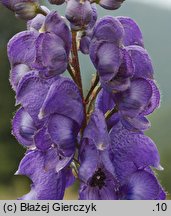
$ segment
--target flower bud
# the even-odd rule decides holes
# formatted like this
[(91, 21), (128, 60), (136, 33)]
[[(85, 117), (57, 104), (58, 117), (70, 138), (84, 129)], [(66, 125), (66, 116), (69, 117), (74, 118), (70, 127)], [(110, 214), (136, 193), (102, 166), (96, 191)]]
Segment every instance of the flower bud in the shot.
[(15, 5), (17, 5), (19, 3), (36, 3), (37, 2), (38, 4), (38, 0), (0, 0), (0, 4), (1, 2), (4, 6), (13, 11), (15, 11)]
[(65, 14), (66, 18), (70, 21), (71, 25), (71, 27), (73, 30), (77, 30), (84, 29), (90, 22), (91, 21), (93, 12), (91, 6), (90, 2), (87, 0), (68, 0)]
[(63, 4), (65, 1), (66, 0), (47, 0), (50, 2), (48, 3), (59, 5)]
[(99, 3), (99, 5), (106, 9), (111, 10), (113, 10), (118, 9), (125, 0), (100, 0)]
[(25, 2), (21, 3), (17, 3), (14, 8), (15, 10), (16, 16), (22, 19), (27, 20), (33, 19), (38, 13), (39, 7), (38, 3), (28, 2), (27, 3)]

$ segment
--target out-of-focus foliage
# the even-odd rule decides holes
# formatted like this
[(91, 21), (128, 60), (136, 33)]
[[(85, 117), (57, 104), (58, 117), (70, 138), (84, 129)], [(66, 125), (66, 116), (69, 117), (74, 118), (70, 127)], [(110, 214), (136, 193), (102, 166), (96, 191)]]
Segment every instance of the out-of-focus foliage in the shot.
[[(170, 86), (171, 75), (170, 71), (171, 65), (171, 44), (170, 40), (171, 36), (171, 28), (169, 28), (169, 22), (171, 19), (171, 11), (140, 4), (126, 1), (121, 8), (117, 11), (110, 12), (111, 15), (115, 16), (120, 15), (129, 16), (136, 20), (142, 30), (144, 36), (146, 47), (151, 55), (155, 69), (155, 77), (158, 82), (163, 95), (162, 100), (161, 108), (154, 113), (150, 118), (152, 126), (148, 134), (157, 144), (161, 157), (161, 163), (165, 170), (159, 173), (159, 178), (161, 180), (167, 191), (171, 193), (171, 159), (170, 155), (171, 151), (171, 85)], [(28, 191), (28, 178), (15, 176), (13, 175), (17, 169), (18, 164), (24, 153), (24, 149), (19, 145), (11, 134), (11, 120), (16, 108), (14, 105), (14, 94), (11, 88), (8, 80), (9, 78), (9, 65), (6, 52), (6, 46), (9, 39), (16, 33), (25, 29), (25, 23), (15, 18), (14, 14), (1, 6), (0, 7), (0, 199), (15, 199)], [(85, 92), (89, 85), (92, 73), (94, 69), (90, 63), (89, 58), (84, 56), (80, 55), (84, 85)], [(101, 16), (109, 14), (109, 11), (101, 10), (99, 7), (99, 12)], [(63, 15), (63, 7), (58, 7), (54, 7)], [(72, 197), (70, 193), (67, 198), (76, 198), (76, 196)]]

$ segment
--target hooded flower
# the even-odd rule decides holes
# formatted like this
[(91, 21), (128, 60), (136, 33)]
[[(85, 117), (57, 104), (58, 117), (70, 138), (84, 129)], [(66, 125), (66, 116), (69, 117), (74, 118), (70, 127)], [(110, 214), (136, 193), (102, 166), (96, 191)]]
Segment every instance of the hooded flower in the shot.
[(84, 132), (82, 143), (81, 145), (80, 158), (81, 165), (79, 171), (79, 177), (81, 181), (81, 184), (79, 193), (80, 199), (101, 200), (107, 199), (111, 200), (113, 199), (117, 199), (116, 194), (118, 185), (115, 176), (114, 172), (114, 168), (110, 160), (109, 155), (109, 148), (110, 140), (105, 121), (103, 114), (100, 110), (96, 110), (93, 114)]
[(97, 200), (112, 199), (149, 200), (161, 199), (165, 199), (164, 191), (150, 168), (152, 166), (158, 169), (161, 169), (159, 155), (156, 147), (153, 141), (142, 133), (138, 132), (131, 132), (123, 128), (123, 126), (119, 123), (113, 126), (109, 133), (103, 115), (99, 110), (95, 110), (85, 131), (84, 134), (81, 147), (80, 158), (81, 165), (79, 171), (79, 177), (81, 181), (80, 192), (80, 199), (95, 199)]
[(114, 124), (119, 121), (121, 121), (125, 128), (129, 129), (130, 130), (138, 130), (142, 131), (147, 130), (150, 126), (150, 124), (146, 117), (147, 115), (151, 114), (154, 110), (158, 108), (160, 104), (160, 93), (158, 89), (158, 88), (153, 80), (138, 78), (139, 79), (135, 79), (131, 82), (131, 86), (128, 90), (116, 94), (112, 94), (108, 92), (103, 89), (98, 96), (96, 102), (96, 107), (102, 110), (104, 113), (115, 108), (116, 112), (109, 121), (109, 126), (113, 121), (113, 125)]
[(52, 11), (46, 17), (46, 18), (42, 15), (37, 16), (34, 20), (30, 21), (28, 25), (28, 30), (17, 34), (9, 41), (8, 46), (8, 56), (12, 67), (11, 72), (10, 81), (15, 91), (16, 85), (21, 77), (30, 70), (38, 70), (41, 76), (47, 78), (63, 73), (66, 69), (68, 64), (68, 60), (71, 47), (71, 34), (68, 27), (63, 19), (57, 13)]
[(19, 168), (16, 174), (19, 175), (23, 175), (27, 176), (32, 180), (31, 191), (27, 194), (20, 198), (20, 199), (25, 200), (59, 200), (63, 199), (65, 189), (66, 185), (66, 175), (65, 170), (60, 171), (56, 170), (56, 166), (60, 161), (56, 148), (52, 148), (45, 152), (44, 152), (37, 150), (29, 150), (24, 157), (21, 162), (19, 166)]
[(67, 0), (66, 2), (67, 4), (65, 14), (66, 17), (69, 21), (73, 30), (80, 30), (86, 28), (87, 26), (90, 22), (92, 18), (93, 12), (91, 5), (89, 0)]
[(109, 92), (120, 92), (124, 91), (129, 88), (131, 84), (131, 80), (135, 77), (137, 78), (140, 77), (152, 79), (153, 77), (153, 69), (152, 65), (151, 60), (147, 52), (143, 47), (143, 43), (142, 34), (138, 26), (132, 19), (125, 17), (118, 17), (114, 18), (110, 16), (106, 16), (97, 22), (94, 28), (92, 37), (90, 43), (90, 57), (93, 63), (96, 68), (99, 75), (102, 86)]
[(92, 35), (93, 32), (93, 28), (96, 22), (97, 18), (97, 9), (95, 4), (93, 4), (91, 5), (93, 13), (92, 16), (91, 20), (86, 29), (78, 32), (78, 37), (77, 37), (79, 41), (79, 50), (84, 54), (89, 54), (89, 48)]
[(76, 138), (81, 126), (83, 118), (83, 107), (81, 101), (81, 97), (77, 88), (73, 82), (70, 79), (61, 77), (55, 80), (54, 78), (46, 80), (40, 78), (35, 71), (29, 73), (23, 77), (19, 84), (17, 91), (17, 99), (18, 103), (24, 107), (17, 112), (13, 122), (13, 132), (19, 141), (24, 141), (23, 145), (27, 146), (32, 145), (33, 139), (38, 148), (44, 150), (49, 147), (53, 144), (57, 145), (60, 153), (65, 156), (69, 156), (73, 154), (75, 150), (75, 146)]
[(75, 151), (77, 136), (81, 126), (83, 118), (83, 113), (82, 100), (79, 92), (75, 84), (70, 79), (61, 77), (45, 80), (40, 77), (36, 71), (33, 71), (28, 73), (21, 79), (17, 88), (17, 102), (23, 106), (17, 111), (13, 121), (13, 133), (19, 142), (28, 149), (25, 156), (21, 162), (17, 174), (27, 175), (33, 182), (30, 193), (22, 197), (21, 199), (62, 199), (64, 194), (65, 188), (71, 185), (74, 180), (70, 167)]

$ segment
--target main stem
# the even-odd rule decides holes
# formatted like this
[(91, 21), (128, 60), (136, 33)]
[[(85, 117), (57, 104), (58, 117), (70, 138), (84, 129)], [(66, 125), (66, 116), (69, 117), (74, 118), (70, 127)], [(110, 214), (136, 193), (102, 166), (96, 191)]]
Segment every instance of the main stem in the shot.
[(82, 133), (84, 129), (85, 128), (87, 123), (86, 120), (86, 104), (84, 98), (83, 91), (83, 87), (82, 83), (80, 67), (78, 55), (77, 46), (77, 39), (76, 41), (77, 32), (73, 31), (72, 34), (72, 65), (75, 71), (75, 76), (76, 82), (80, 91), (81, 96), (82, 98), (84, 110), (84, 118), (82, 128)]

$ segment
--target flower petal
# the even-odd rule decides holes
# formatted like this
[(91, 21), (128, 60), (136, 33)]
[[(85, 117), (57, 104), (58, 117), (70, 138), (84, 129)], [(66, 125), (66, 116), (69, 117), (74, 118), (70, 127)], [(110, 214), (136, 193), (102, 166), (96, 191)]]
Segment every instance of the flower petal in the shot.
[(13, 67), (12, 68), (10, 72), (10, 82), (14, 91), (18, 90), (17, 89), (18, 84), (22, 77), (29, 71), (30, 71), (30, 68), (25, 64), (18, 64)]
[(128, 17), (126, 17), (120, 16), (122, 17), (117, 17), (117, 18), (120, 22), (122, 25), (124, 29), (124, 35), (123, 42), (125, 46), (136, 45), (144, 47), (143, 37), (140, 29), (136, 22), (132, 19)]
[(63, 73), (66, 69), (67, 68), (68, 60), (66, 53), (66, 51), (64, 47), (64, 43), (62, 39), (54, 34), (52, 33), (47, 33), (49, 32), (40, 34), (36, 41), (36, 58), (34, 64), (34, 68), (40, 70), (40, 74), (44, 77), (52, 77), (59, 74)]
[(96, 100), (95, 105), (96, 108), (101, 110), (104, 114), (108, 111), (113, 109), (115, 106), (114, 100), (113, 99), (110, 93), (109, 93), (103, 89), (102, 89), (98, 95)]
[(58, 172), (62, 170), (64, 168), (70, 164), (74, 156), (74, 154), (68, 157), (65, 157), (61, 155), (59, 156), (59, 160), (56, 166), (56, 172)]
[(153, 77), (154, 72), (152, 64), (152, 61), (147, 51), (143, 48), (139, 46), (130, 46), (126, 47), (127, 50), (131, 56), (134, 67), (134, 77), (139, 78), (148, 78), (152, 79)]
[(29, 114), (22, 108), (20, 108), (16, 113), (13, 120), (12, 125), (12, 132), (13, 134), (19, 142), (21, 144), (27, 147), (30, 147), (34, 145), (33, 143), (33, 139), (34, 133), (35, 133), (37, 129), (33, 121), (33, 120)]
[(79, 169), (79, 177), (82, 181), (87, 182), (89, 179), (93, 174), (97, 168), (98, 164), (98, 155), (97, 150), (94, 145), (89, 145), (85, 139), (84, 142), (82, 145), (82, 151), (80, 153), (81, 165)]
[(136, 172), (130, 176), (124, 186), (121, 188), (123, 195), (122, 199), (131, 200), (154, 200), (158, 197), (159, 191), (159, 185), (156, 178), (151, 174), (147, 172), (143, 171), (138, 171)]
[(150, 128), (151, 125), (147, 118), (146, 118), (143, 116), (138, 116), (134, 118), (131, 118), (127, 116), (123, 116), (121, 119), (121, 121), (124, 127), (129, 130), (134, 131), (138, 130), (140, 131), (144, 131)]
[(46, 17), (44, 15), (40, 14), (39, 13), (36, 17), (31, 20), (30, 19), (27, 23), (27, 29), (31, 31), (39, 31), (41, 28), (44, 22)]
[(47, 130), (47, 128), (48, 127), (44, 126), (36, 132), (34, 136), (34, 142), (37, 148), (43, 151), (44, 151), (50, 148), (52, 145), (53, 144), (49, 134)]
[(37, 199), (42, 200), (59, 200), (63, 199), (65, 187), (65, 177), (64, 173), (60, 172), (56, 173), (55, 167), (57, 163), (57, 154), (56, 150), (53, 148), (46, 152), (42, 152), (37, 150), (33, 151), (29, 151), (22, 160), (18, 169), (17, 174), (25, 175), (29, 177), (33, 182), (30, 193), (27, 194), (20, 199), (27, 200), (33, 200)]
[(158, 168), (160, 164), (160, 159), (159, 154), (157, 148), (155, 144), (150, 138), (139, 132), (132, 132), (128, 130), (123, 128), (123, 126), (119, 123), (113, 127), (110, 132), (111, 142), (112, 142), (111, 147), (115, 163), (120, 164), (118, 163), (125, 162), (133, 162), (136, 167), (139, 168), (143, 168), (148, 166), (152, 166), (156, 168)]
[(99, 198), (99, 190), (97, 188), (89, 187), (86, 185), (82, 183), (80, 187), (79, 194), (79, 200), (98, 200)]
[(104, 150), (108, 148), (110, 143), (110, 139), (108, 134), (107, 127), (104, 115), (100, 110), (96, 109), (92, 115), (88, 124), (84, 132), (83, 137), (84, 138), (86, 138), (92, 141), (98, 150)]
[(93, 39), (97, 40), (98, 41), (103, 41), (111, 43), (115, 43), (119, 46), (120, 43), (122, 42), (124, 34), (124, 30), (122, 24), (115, 18), (111, 16), (106, 16), (102, 18), (96, 23), (96, 24), (94, 28), (93, 33), (92, 43), (94, 42)]
[(17, 103), (20, 103), (34, 120), (37, 125), (38, 123), (39, 125), (40, 121), (38, 118), (38, 114), (42, 105), (44, 101), (51, 84), (54, 80), (54, 79), (47, 80), (43, 79), (40, 78), (37, 71), (32, 71), (28, 73), (21, 79), (21, 80), (18, 86), (16, 96), (17, 94)]
[(116, 96), (116, 100), (117, 100), (119, 105), (119, 109), (122, 113), (124, 115), (132, 117), (135, 117), (142, 112), (149, 103), (152, 96), (152, 88), (150, 84), (147, 80), (142, 78), (137, 78), (139, 79), (134, 79), (131, 83), (131, 85), (129, 89), (124, 92), (117, 95)]
[(119, 8), (123, 2), (125, 0), (100, 0), (99, 3), (100, 6), (108, 10), (115, 10)]
[(51, 115), (51, 116), (48, 121), (48, 132), (53, 142), (57, 145), (59, 150), (62, 155), (66, 156), (70, 156), (74, 153), (76, 144), (76, 140), (78, 132), (78, 128), (76, 122), (71, 119), (62, 115), (54, 114), (56, 115)]
[(110, 43), (103, 43), (99, 48), (97, 54), (97, 58), (98, 60), (96, 68), (98, 71), (100, 78), (104, 81), (108, 81), (115, 77), (118, 72), (122, 62), (122, 55), (120, 50), (118, 46), (114, 44)]
[(65, 12), (65, 16), (69, 21), (71, 24), (71, 28), (74, 30), (80, 30), (86, 27), (90, 22), (92, 18), (93, 13), (90, 2), (91, 1), (85, 0), (82, 1), (84, 2), (80, 2), (79, 0), (70, 0), (66, 2), (68, 3), (67, 4)]
[(143, 112), (142, 111), (141, 115), (147, 115), (151, 114), (154, 110), (160, 106), (160, 93), (159, 89), (156, 84), (153, 80), (148, 80), (151, 85), (152, 89), (152, 96), (150, 102)]
[(38, 34), (37, 32), (29, 31), (24, 31), (17, 34), (9, 41), (7, 49), (8, 49), (8, 57), (10, 61), (11, 65), (20, 64), (22, 63), (28, 65), (30, 68), (32, 64), (35, 56), (35, 42), (38, 36)]
[(71, 33), (68, 26), (67, 25), (65, 19), (59, 15), (56, 11), (51, 11), (46, 17), (45, 23), (44, 24), (44, 28), (46, 32), (52, 32), (62, 39), (64, 42), (64, 44), (66, 51), (68, 57), (70, 52), (71, 46)]
[(44, 102), (40, 111), (39, 115), (40, 119), (51, 114), (56, 114), (63, 115), (77, 122), (78, 125), (81, 126), (83, 118), (83, 109), (82, 100), (79, 92), (77, 87), (74, 82), (67, 78), (61, 77), (59, 79), (52, 84)]

